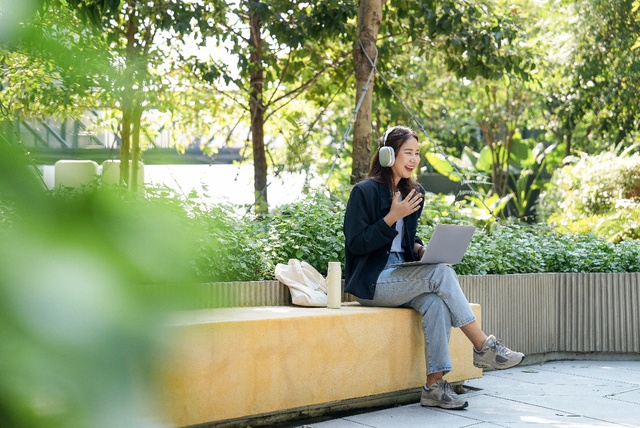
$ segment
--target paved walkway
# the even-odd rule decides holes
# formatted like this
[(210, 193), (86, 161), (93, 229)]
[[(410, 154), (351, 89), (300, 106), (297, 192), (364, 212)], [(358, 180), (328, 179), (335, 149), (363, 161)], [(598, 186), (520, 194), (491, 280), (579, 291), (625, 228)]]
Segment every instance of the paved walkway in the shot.
[(572, 428), (603, 427), (640, 427), (640, 361), (564, 361), (518, 367), (502, 371), (486, 372), (483, 378), (465, 382), (464, 386), (474, 389), (463, 395), (469, 402), (468, 409), (455, 411), (421, 407), (419, 403), (354, 415), (317, 423), (307, 423), (304, 427), (323, 428), (356, 428), (459, 427), (487, 428), (492, 427), (549, 427)]

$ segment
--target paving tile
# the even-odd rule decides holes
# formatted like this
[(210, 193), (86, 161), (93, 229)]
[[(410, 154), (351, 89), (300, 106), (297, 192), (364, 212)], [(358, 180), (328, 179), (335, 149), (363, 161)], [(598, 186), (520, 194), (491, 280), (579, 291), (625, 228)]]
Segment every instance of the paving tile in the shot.
[(549, 407), (514, 401), (487, 395), (478, 395), (470, 406), (468, 411), (471, 418), (500, 426), (510, 427), (545, 426), (570, 427), (612, 427), (616, 424), (582, 415), (564, 411), (560, 408)]
[(553, 364), (545, 365), (541, 370), (545, 372), (570, 374), (580, 378), (589, 379), (596, 381), (605, 379), (623, 384), (640, 386), (640, 362), (634, 362), (636, 367), (626, 364), (621, 364), (621, 362), (607, 363), (596, 363), (592, 362), (586, 363), (577, 363), (569, 364), (565, 362), (564, 364)]
[[(342, 425), (331, 425), (326, 422), (310, 425), (314, 428), (326, 428), (343, 427), (348, 428), (357, 426), (361, 427), (390, 428), (435, 427), (462, 428), (484, 422), (468, 416), (467, 410), (448, 410), (422, 407), (418, 404), (412, 404), (374, 412), (361, 414), (347, 417), (340, 419), (346, 424)], [(346, 422), (358, 424), (354, 425), (347, 424)]]
[(471, 391), (464, 396), (469, 402), (469, 407), (461, 412), (432, 408), (424, 408), (416, 404), (375, 411), (309, 425), (314, 428), (403, 428), (418, 427), (477, 428), (502, 427), (507, 428), (530, 427), (583, 428), (619, 427), (640, 427), (640, 361), (563, 361), (513, 368), (508, 370), (488, 372), (482, 378), (464, 382)]
[[(607, 396), (607, 398), (612, 400), (617, 401), (624, 403), (632, 404), (636, 405), (640, 408), (640, 388), (636, 388), (638, 389), (634, 389), (627, 391), (621, 392)], [(638, 420), (640, 421), (640, 417)]]
[(366, 428), (361, 424), (342, 418), (323, 422), (304, 424), (306, 425), (301, 425), (297, 428)]

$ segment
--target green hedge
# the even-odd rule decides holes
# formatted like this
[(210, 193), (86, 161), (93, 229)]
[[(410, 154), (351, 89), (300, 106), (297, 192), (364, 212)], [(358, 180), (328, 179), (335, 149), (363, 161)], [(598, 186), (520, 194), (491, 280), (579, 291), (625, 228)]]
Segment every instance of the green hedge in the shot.
[[(152, 192), (147, 194), (147, 207), (155, 206), (164, 212), (170, 211), (196, 241), (197, 248), (188, 259), (197, 282), (247, 281), (273, 279), (276, 264), (295, 258), (309, 263), (325, 275), (329, 261), (344, 261), (344, 236), (342, 230), (345, 202), (343, 198), (321, 193), (314, 193), (295, 203), (284, 205), (265, 217), (257, 217), (248, 214), (240, 215), (241, 209), (230, 205), (208, 207), (192, 202), (176, 202), (174, 195)], [(544, 224), (529, 225), (518, 223), (511, 224), (490, 223), (480, 225), (462, 262), (454, 267), (458, 274), (472, 275), (549, 272), (640, 272), (640, 240), (625, 240), (615, 244), (594, 234), (560, 233), (557, 228)], [(436, 210), (425, 209), (418, 235), (427, 240), (436, 222), (474, 223), (452, 210), (454, 216), (440, 208)], [(9, 208), (3, 210), (2, 224), (9, 226), (15, 213)], [(72, 204), (73, 194), (62, 192), (55, 196), (60, 200), (67, 199)], [(137, 254), (141, 261), (147, 257), (143, 254)]]
[[(283, 206), (265, 218), (243, 217), (236, 218), (230, 214), (233, 210), (200, 211), (198, 221), (203, 229), (200, 240), (202, 245), (197, 265), (197, 272), (201, 281), (225, 281), (273, 279), (275, 265), (295, 258), (309, 263), (324, 274), (329, 261), (344, 261), (344, 238), (342, 227), (345, 205), (344, 201), (318, 192), (301, 201)], [(461, 264), (454, 267), (458, 274), (472, 275), (549, 272), (640, 272), (640, 240), (629, 240), (614, 244), (601, 237), (590, 234), (562, 233), (548, 225), (505, 224), (494, 223), (479, 227)], [(419, 228), (419, 235), (427, 240), (435, 222), (425, 221)], [(440, 217), (440, 221), (471, 222), (460, 218), (451, 219)]]
[(241, 281), (273, 279), (275, 267), (278, 263), (286, 263), (293, 258), (308, 262), (324, 275), (330, 261), (344, 261), (344, 236), (342, 232), (342, 219), (345, 207), (343, 201), (321, 193), (317, 193), (307, 197), (300, 202), (282, 206), (268, 216), (259, 218), (252, 216), (237, 216), (234, 209), (230, 207), (218, 207), (208, 210), (201, 207), (195, 211), (195, 220), (200, 231), (201, 250), (196, 259), (194, 265), (199, 278), (204, 281)]
[(478, 230), (461, 264), (454, 267), (458, 274), (470, 275), (551, 272), (581, 272), (585, 273), (602, 272), (640, 272), (640, 241), (624, 241), (618, 244), (614, 244), (601, 237), (590, 235), (566, 233), (558, 233), (545, 224), (525, 226), (521, 225), (497, 225), (490, 231)]

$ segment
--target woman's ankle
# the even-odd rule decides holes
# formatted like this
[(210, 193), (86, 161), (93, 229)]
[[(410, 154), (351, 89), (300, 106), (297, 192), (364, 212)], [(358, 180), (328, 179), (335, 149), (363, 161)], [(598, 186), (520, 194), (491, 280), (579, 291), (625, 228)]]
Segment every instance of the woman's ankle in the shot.
[(444, 375), (444, 372), (437, 372), (439, 373), (435, 373), (427, 375), (426, 384), (427, 388), (429, 388), (440, 379), (442, 379)]

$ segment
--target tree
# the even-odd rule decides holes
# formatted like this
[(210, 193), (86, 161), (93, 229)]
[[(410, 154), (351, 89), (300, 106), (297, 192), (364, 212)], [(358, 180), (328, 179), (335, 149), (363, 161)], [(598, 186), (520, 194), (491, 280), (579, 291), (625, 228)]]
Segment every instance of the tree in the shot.
[(145, 109), (154, 104), (156, 95), (165, 84), (158, 72), (157, 66), (168, 59), (167, 37), (180, 39), (193, 33), (206, 34), (209, 24), (208, 20), (213, 10), (212, 6), (198, 2), (186, 2), (171, 0), (141, 1), (135, 0), (124, 1), (115, 0), (58, 0), (62, 6), (67, 4), (92, 23), (98, 29), (105, 32), (115, 70), (110, 90), (121, 110), (121, 121), (120, 172), (121, 180), (134, 190), (138, 188), (137, 177), (138, 162), (141, 158), (140, 147), (141, 118)]
[(250, 81), (249, 102), (251, 121), (251, 129), (254, 169), (254, 184), (256, 213), (268, 213), (267, 184), (267, 164), (264, 143), (264, 111), (265, 107), (263, 102), (264, 74), (262, 55), (263, 42), (262, 37), (262, 20), (258, 12), (259, 0), (250, 0), (249, 13), (249, 25), (250, 29), (249, 44)]
[[(378, 57), (376, 45), (378, 33), (382, 18), (382, 9), (384, 1), (380, 0), (360, 0), (358, 14), (358, 33), (353, 52), (354, 64), (356, 79), (356, 105), (363, 98), (354, 124), (351, 184), (359, 182), (366, 176), (369, 169), (372, 140), (372, 107), (375, 77), (372, 73), (373, 67), (370, 62)], [(365, 96), (361, 95), (366, 91)]]
[(134, 190), (138, 187), (136, 170), (140, 159), (143, 115), (149, 108), (189, 113), (183, 105), (212, 108), (213, 103), (205, 103), (197, 90), (205, 84), (193, 74), (194, 60), (193, 46), (204, 43), (215, 19), (221, 20), (213, 4), (170, 0), (151, 1), (87, 0), (47, 0), (35, 18), (28, 22), (26, 35), (3, 51), (4, 57), (2, 98), (7, 114), (16, 117), (46, 118), (52, 116), (61, 118), (78, 117), (87, 111), (96, 108), (119, 111), (118, 128), (114, 130), (120, 137), (121, 181)]
[[(264, 214), (268, 209), (267, 187), (268, 157), (272, 157), (265, 139), (265, 129), (278, 113), (302, 97), (310, 104), (322, 104), (329, 94), (336, 92), (344, 78), (346, 61), (346, 41), (353, 32), (353, 27), (350, 21), (355, 12), (352, 2), (340, 0), (319, 0), (311, 3), (286, 0), (273, 1), (268, 4), (260, 0), (240, 1), (236, 8), (229, 6), (227, 13), (228, 24), (216, 37), (219, 46), (227, 50), (236, 63), (232, 65), (221, 60), (200, 63), (198, 67), (211, 83), (217, 84), (223, 94), (230, 97), (250, 114), (251, 143), (254, 165), (255, 208), (257, 213)], [(307, 143), (285, 134), (279, 137), (302, 144)], [(294, 114), (283, 121), (295, 121), (301, 118)], [(302, 134), (299, 126), (294, 126), (292, 132)]]
[[(401, 69), (407, 72), (406, 56), (421, 58), (416, 63), (429, 62), (436, 58), (440, 60), (440, 72), (443, 68), (460, 78), (474, 79), (478, 77), (491, 80), (507, 75), (524, 80), (528, 79), (533, 66), (525, 51), (517, 44), (523, 36), (521, 23), (513, 9), (495, 7), (492, 1), (457, 2), (452, 0), (438, 1), (427, 0), (414, 2), (392, 1), (384, 8), (383, 15), (394, 18), (382, 20), (380, 33), (382, 42), (379, 51), (379, 67), (382, 72), (400, 76), (401, 85), (407, 86), (406, 74), (395, 71)], [(376, 93), (381, 95), (381, 103), (397, 103), (388, 89), (377, 86)], [(352, 177), (364, 177), (369, 166), (359, 162), (352, 171)], [(366, 143), (354, 139), (354, 145), (371, 148), (371, 139)], [(407, 117), (406, 112), (398, 113), (395, 117)], [(409, 73), (413, 75), (421, 73), (412, 68)], [(355, 70), (364, 66), (358, 63)], [(402, 89), (403, 94), (407, 94), (408, 90)], [(368, 58), (357, 60), (368, 62)], [(368, 134), (361, 129), (361, 135)]]
[(509, 189), (509, 166), (512, 156), (517, 149), (514, 137), (522, 126), (521, 120), (526, 109), (526, 94), (517, 82), (509, 81), (501, 84), (486, 83), (485, 91), (476, 91), (480, 97), (477, 110), (476, 119), (485, 141), (486, 146), (491, 154), (491, 173), (492, 191), (500, 196), (507, 196)]
[(569, 57), (561, 68), (563, 77), (562, 83), (551, 88), (548, 107), (552, 117), (558, 121), (557, 134), (565, 138), (567, 156), (573, 148), (593, 154), (621, 141), (628, 146), (640, 129), (640, 108), (637, 102), (637, 94), (640, 87), (640, 78), (637, 71), (640, 66), (640, 52), (634, 48), (640, 29), (640, 22), (634, 19), (633, 0), (580, 0), (573, 3), (575, 21), (572, 27), (573, 41)]
[(105, 94), (104, 89), (110, 65), (105, 53), (106, 45), (102, 39), (84, 28), (68, 10), (55, 10), (49, 7), (37, 9), (28, 19), (21, 20), (20, 30), (11, 41), (0, 47), (0, 56), (3, 66), (0, 72), (0, 98), (2, 102), (2, 113), (8, 121), (31, 118), (77, 118), (87, 109), (96, 105)]

